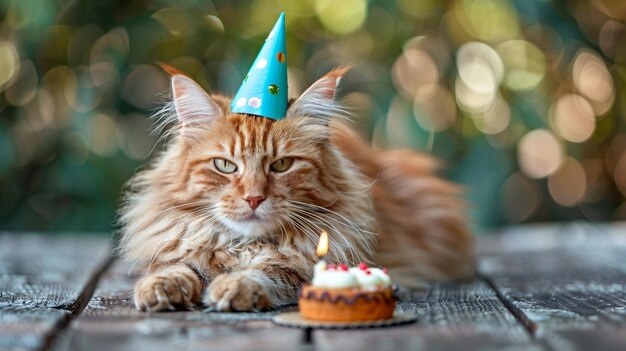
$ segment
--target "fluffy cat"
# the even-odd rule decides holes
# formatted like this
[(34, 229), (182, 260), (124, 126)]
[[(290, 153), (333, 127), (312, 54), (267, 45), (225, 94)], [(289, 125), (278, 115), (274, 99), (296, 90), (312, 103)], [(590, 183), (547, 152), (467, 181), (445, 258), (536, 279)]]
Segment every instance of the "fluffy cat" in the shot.
[(435, 176), (437, 164), (429, 157), (407, 150), (381, 151), (372, 150), (340, 120), (347, 113), (335, 100), (336, 87), (348, 68), (335, 69), (317, 81), (297, 99), (291, 101), (285, 118), (277, 121), (261, 117), (230, 113), (230, 98), (218, 95), (209, 95), (191, 79), (172, 67), (163, 65), (171, 77), (173, 100), (161, 113), (163, 124), (174, 123), (167, 148), (148, 167), (137, 174), (129, 183), (120, 212), (122, 233), (120, 252), (125, 257), (145, 265), (145, 275), (135, 283), (134, 300), (137, 309), (153, 311), (193, 308), (200, 303), (219, 311), (247, 311), (272, 307), (295, 301), (298, 286), (311, 278), (319, 234), (322, 229), (328, 231), (331, 245), (326, 259), (330, 262), (356, 264), (360, 261), (388, 265), (397, 277), (432, 279), (466, 278), (473, 273), (472, 237), (468, 230), (459, 188)]

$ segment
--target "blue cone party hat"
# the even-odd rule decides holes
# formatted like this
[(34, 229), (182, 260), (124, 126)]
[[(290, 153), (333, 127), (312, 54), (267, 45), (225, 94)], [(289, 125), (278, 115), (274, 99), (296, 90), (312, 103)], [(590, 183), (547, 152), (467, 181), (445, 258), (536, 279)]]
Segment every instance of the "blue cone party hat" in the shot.
[(286, 113), (288, 101), (287, 67), (285, 23), (285, 13), (281, 14), (265, 42), (253, 64), (232, 101), (231, 108), (232, 112), (256, 115), (278, 120), (283, 118)]

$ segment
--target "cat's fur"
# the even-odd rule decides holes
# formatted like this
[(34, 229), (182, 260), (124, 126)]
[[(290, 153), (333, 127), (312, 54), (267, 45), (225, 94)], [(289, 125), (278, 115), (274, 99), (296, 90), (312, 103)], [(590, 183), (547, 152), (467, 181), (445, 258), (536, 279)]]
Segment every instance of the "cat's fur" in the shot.
[[(164, 66), (172, 78), (173, 103), (160, 114), (167, 122), (177, 118), (176, 126), (169, 130), (172, 136), (166, 150), (130, 181), (120, 213), (122, 232), (120, 251), (128, 259), (136, 260), (145, 265), (145, 276), (137, 281), (135, 288), (135, 306), (143, 310), (190, 309), (201, 302), (220, 311), (261, 309), (294, 301), (299, 284), (311, 278), (317, 242), (322, 228), (329, 232), (331, 247), (326, 259), (330, 262), (356, 264), (361, 261), (386, 265), (400, 278), (404, 272), (415, 278), (432, 279), (462, 278), (471, 276), (473, 259), (472, 238), (467, 228), (459, 188), (435, 176), (436, 163), (428, 157), (411, 151), (374, 151), (342, 123), (336, 122), (346, 113), (335, 101), (335, 89), (347, 69), (342, 68), (331, 71), (290, 104), (286, 117), (282, 120), (230, 113), (230, 99), (219, 95), (209, 96), (192, 80), (173, 68)], [(226, 158), (238, 165), (238, 172), (223, 175), (211, 161), (216, 157)], [(284, 173), (270, 172), (269, 164), (286, 156), (295, 157), (292, 167)], [(254, 212), (244, 197), (261, 196), (266, 198)]]

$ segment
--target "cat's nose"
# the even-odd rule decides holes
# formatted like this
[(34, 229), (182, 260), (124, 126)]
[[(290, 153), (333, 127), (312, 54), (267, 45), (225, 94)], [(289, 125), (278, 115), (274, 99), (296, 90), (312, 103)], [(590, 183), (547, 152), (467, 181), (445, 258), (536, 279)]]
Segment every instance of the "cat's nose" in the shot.
[(249, 197), (245, 197), (244, 200), (247, 201), (251, 209), (256, 209), (266, 198), (263, 196), (247, 196)]

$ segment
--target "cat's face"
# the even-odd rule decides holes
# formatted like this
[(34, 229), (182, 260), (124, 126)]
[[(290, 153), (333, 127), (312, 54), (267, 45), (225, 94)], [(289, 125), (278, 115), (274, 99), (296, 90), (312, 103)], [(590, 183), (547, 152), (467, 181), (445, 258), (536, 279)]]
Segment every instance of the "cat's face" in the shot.
[[(209, 215), (212, 221), (218, 221), (234, 232), (247, 237), (256, 237), (286, 229), (287, 223), (302, 223), (302, 216), (311, 216), (311, 206), (327, 206), (333, 203), (333, 178), (339, 165), (329, 148), (328, 131), (328, 114), (333, 112), (333, 108), (324, 105), (333, 103), (335, 87), (343, 71), (321, 79), (291, 105), (285, 119), (277, 121), (262, 117), (230, 113), (228, 106), (229, 101), (222, 97), (210, 97), (187, 77), (174, 75), (172, 83), (178, 118), (184, 123), (179, 137), (185, 146), (182, 156), (184, 165), (179, 180), (196, 203), (200, 204), (197, 215)], [(313, 233), (319, 229), (306, 227), (297, 229)]]
[(215, 218), (232, 230), (246, 236), (256, 236), (279, 230), (281, 224), (296, 216), (301, 203), (324, 205), (324, 201), (331, 202), (327, 195), (328, 174), (324, 170), (327, 154), (326, 143), (318, 137), (308, 135), (311, 131), (301, 131), (302, 122), (288, 121), (274, 121), (267, 118), (236, 114), (232, 114), (215, 121), (209, 128), (196, 130), (195, 137), (186, 139), (190, 150), (186, 161), (188, 170), (187, 189), (197, 198), (204, 199), (211, 205), (209, 210)]

